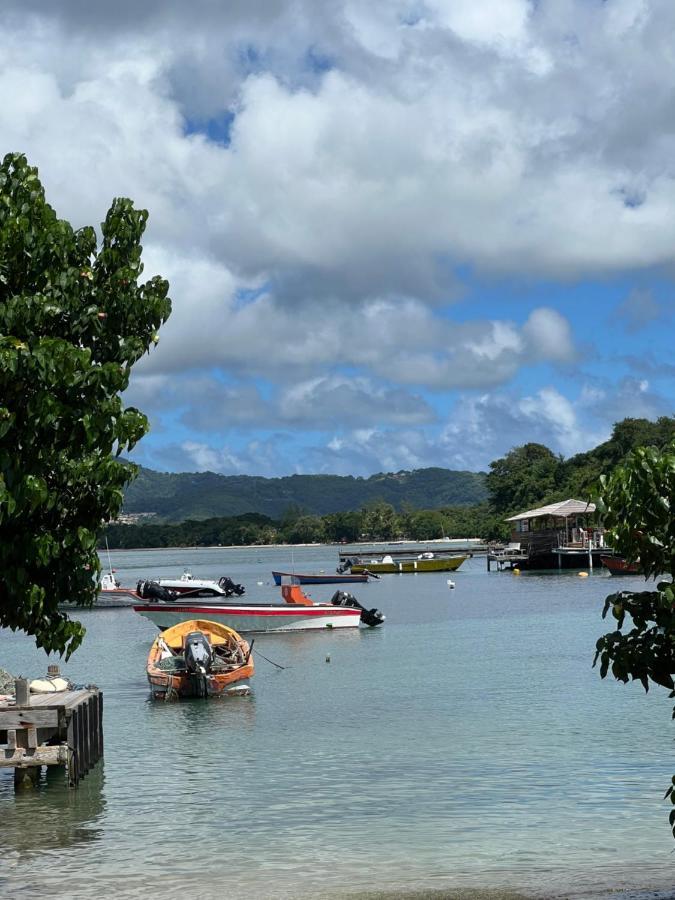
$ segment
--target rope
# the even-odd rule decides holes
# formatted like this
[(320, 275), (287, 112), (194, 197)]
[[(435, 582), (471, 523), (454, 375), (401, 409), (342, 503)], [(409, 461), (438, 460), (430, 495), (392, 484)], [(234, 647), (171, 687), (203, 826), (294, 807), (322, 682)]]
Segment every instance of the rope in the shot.
[(257, 652), (256, 650), (256, 655), (261, 657), (265, 660), (278, 668), (282, 670), (284, 670), (291, 667), (289, 667), (283, 666), (269, 659), (265, 656), (258, 650)]

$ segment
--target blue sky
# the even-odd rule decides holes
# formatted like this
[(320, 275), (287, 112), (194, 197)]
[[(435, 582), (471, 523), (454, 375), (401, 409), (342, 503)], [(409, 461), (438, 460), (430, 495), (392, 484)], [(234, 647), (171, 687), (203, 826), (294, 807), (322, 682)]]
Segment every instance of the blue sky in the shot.
[(122, 0), (114, 5), (6, 0), (0, 15), (0, 127), (5, 151), (22, 150), (37, 167), (53, 207), (76, 225), (99, 223), (114, 196), (128, 196), (151, 213), (144, 243), (145, 273), (169, 278), (174, 311), (155, 350), (137, 366), (125, 400), (147, 412), (152, 430), (133, 453), (136, 460), (155, 469), (277, 476), (298, 472), (370, 473), (436, 465), (480, 470), (514, 446), (535, 439), (568, 457), (609, 437), (613, 422), (627, 416), (673, 415), (675, 402), (672, 354), (675, 229), (675, 92), (671, 76), (675, 8), (665, 0), (418, 0), (230, 3)]

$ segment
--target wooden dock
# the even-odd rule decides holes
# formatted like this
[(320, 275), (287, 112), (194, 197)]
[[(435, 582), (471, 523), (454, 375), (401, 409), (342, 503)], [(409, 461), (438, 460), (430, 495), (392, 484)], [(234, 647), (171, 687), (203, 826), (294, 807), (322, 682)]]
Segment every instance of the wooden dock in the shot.
[(63, 766), (69, 786), (74, 787), (103, 755), (103, 730), (102, 726), (103, 698), (97, 687), (41, 694), (28, 694), (26, 682), (17, 678), (16, 703), (13, 699), (0, 701), (0, 767), (13, 767), (16, 787), (37, 783), (42, 766)]
[(526, 562), (529, 558), (528, 552), (523, 552), (519, 550), (494, 550), (486, 554), (487, 566), (487, 570), (489, 573), (494, 562), (498, 571), (511, 571), (518, 568), (520, 564)]

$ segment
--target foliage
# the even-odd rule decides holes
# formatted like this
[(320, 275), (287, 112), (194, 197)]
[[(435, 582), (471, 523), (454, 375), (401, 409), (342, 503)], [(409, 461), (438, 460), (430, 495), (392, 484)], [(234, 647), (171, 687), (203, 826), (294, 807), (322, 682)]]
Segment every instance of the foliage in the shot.
[(362, 540), (377, 540), (376, 535), (386, 535), (383, 539), (403, 538), (413, 540), (425, 540), (443, 537), (457, 538), (476, 537), (493, 540), (507, 536), (508, 530), (486, 505), (446, 507), (441, 510), (413, 510), (397, 513), (387, 504), (373, 504), (368, 507), (345, 513), (332, 513), (325, 516), (285, 516), (280, 522), (258, 514), (202, 520), (191, 520), (178, 524), (151, 523), (140, 525), (109, 524), (106, 534), (109, 546), (114, 549), (193, 546), (231, 546), (310, 543), (315, 542), (352, 543)]
[(410, 527), (409, 532), (414, 540), (432, 540), (445, 537), (444, 519), (442, 515), (439, 511), (431, 510), (425, 510), (412, 514), (409, 518)]
[(558, 486), (557, 479), (561, 460), (550, 450), (542, 444), (529, 443), (513, 449), (504, 457), (490, 463), (490, 470), (486, 479), (491, 503), (495, 511), (506, 514), (515, 511), (520, 511), (539, 506), (542, 498), (555, 493)]
[(367, 505), (363, 511), (362, 518), (362, 530), (365, 538), (376, 541), (385, 541), (397, 539), (401, 537), (400, 525), (394, 507), (388, 503), (375, 501)]
[(37, 173), (20, 154), (9, 154), (0, 167), (0, 570), (0, 625), (32, 633), (39, 647), (69, 655), (80, 644), (85, 630), (56, 608), (63, 599), (85, 606), (94, 602), (99, 565), (96, 544), (103, 522), (120, 512), (124, 488), (134, 470), (112, 456), (131, 449), (147, 430), (147, 419), (134, 408), (123, 409), (119, 394), (127, 387), (131, 368), (157, 339), (156, 331), (169, 314), (168, 284), (159, 277), (141, 285), (141, 239), (148, 214), (124, 199), (115, 199), (103, 224), (100, 249), (93, 227), (75, 230), (48, 205)]
[[(610, 477), (601, 479), (599, 507), (609, 532), (609, 543), (624, 558), (637, 564), (646, 578), (669, 575), (670, 581), (663, 580), (656, 585), (656, 590), (644, 591), (623, 590), (606, 597), (603, 618), (611, 609), (617, 628), (597, 641), (594, 665), (600, 660), (600, 674), (604, 678), (610, 669), (615, 678), (622, 681), (637, 680), (648, 690), (650, 681), (669, 689), (671, 698), (675, 697), (673, 678), (675, 671), (675, 590), (673, 584), (675, 573), (675, 520), (672, 513), (675, 502), (675, 442), (668, 449), (640, 448), (629, 455), (623, 466), (617, 468)], [(669, 821), (675, 837), (675, 794), (671, 785), (667, 793), (674, 805)], [(622, 630), (627, 619), (633, 624), (629, 631)]]
[(615, 424), (611, 438), (590, 451), (578, 454), (565, 460), (540, 444), (530, 443), (513, 449), (503, 457), (491, 463), (486, 480), (489, 494), (489, 502), (493, 512), (504, 518), (511, 514), (568, 498), (589, 499), (601, 476), (608, 475), (632, 451), (643, 445), (665, 448), (675, 437), (675, 417), (661, 417), (655, 423), (645, 419), (627, 418)]

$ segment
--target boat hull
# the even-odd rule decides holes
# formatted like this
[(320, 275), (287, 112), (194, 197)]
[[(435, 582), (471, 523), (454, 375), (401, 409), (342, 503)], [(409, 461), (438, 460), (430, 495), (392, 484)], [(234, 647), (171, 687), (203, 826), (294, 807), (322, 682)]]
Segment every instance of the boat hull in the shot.
[(602, 564), (612, 575), (623, 576), (632, 576), (639, 575), (640, 571), (637, 563), (629, 563), (624, 559), (620, 557), (611, 557), (603, 556), (601, 559)]
[(146, 603), (134, 606), (134, 610), (162, 629), (195, 619), (207, 619), (219, 622), (241, 633), (270, 633), (357, 627), (360, 623), (360, 610), (351, 608), (320, 604), (305, 606), (290, 604), (200, 604), (195, 602), (184, 604), (179, 603)]
[(280, 572), (273, 571), (272, 574), (275, 584), (279, 587), (282, 583), (282, 579), (292, 579), (294, 583), (303, 584), (329, 584), (352, 583), (365, 583), (369, 580), (366, 572), (355, 574), (303, 574)]
[(206, 684), (206, 697), (244, 696), (251, 693), (250, 685), (246, 681), (241, 681), (231, 684), (224, 684), (217, 676), (207, 677), (203, 681), (185, 675), (179, 676), (174, 675), (148, 674), (148, 678), (152, 699), (163, 700), (173, 697), (182, 698), (188, 698), (205, 697), (201, 685)]
[(457, 556), (442, 558), (403, 560), (388, 562), (362, 562), (354, 564), (350, 567), (351, 573), (358, 573), (368, 571), (378, 574), (403, 574), (456, 571), (469, 556)]

